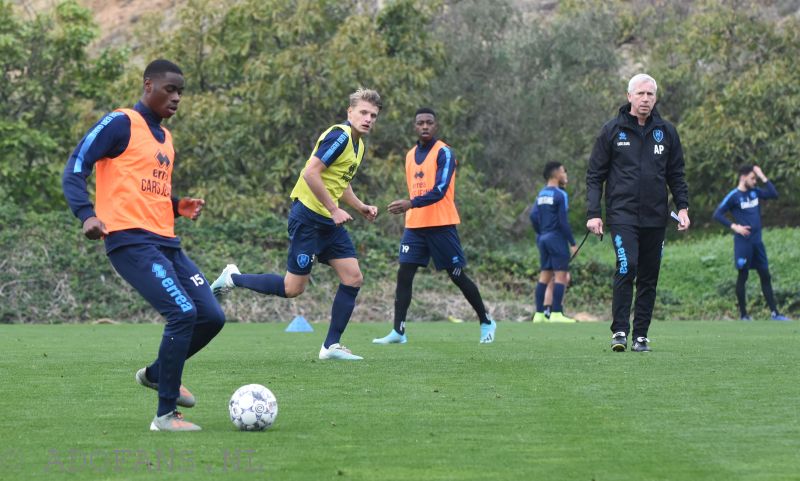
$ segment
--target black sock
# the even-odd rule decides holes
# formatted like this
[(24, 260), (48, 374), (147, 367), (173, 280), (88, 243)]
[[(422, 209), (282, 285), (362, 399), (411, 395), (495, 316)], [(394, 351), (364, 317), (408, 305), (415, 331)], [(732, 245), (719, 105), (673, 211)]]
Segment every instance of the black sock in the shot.
[(765, 297), (765, 299), (772, 313), (778, 313), (771, 282), (771, 275), (767, 269), (759, 269), (758, 272), (760, 278), (762, 291)]
[(738, 271), (738, 275), (736, 285), (736, 294), (740, 315), (741, 318), (747, 316), (746, 295), (746, 282), (748, 278), (749, 272), (747, 268), (743, 268)]
[(478, 288), (474, 283), (463, 271), (461, 267), (452, 268), (447, 271), (451, 279), (459, 288), (478, 316), (481, 324), (490, 324), (491, 322), (488, 318), (485, 307)]
[(411, 304), (413, 280), (418, 267), (416, 264), (401, 263), (397, 275), (397, 281), (394, 308), (394, 330), (400, 334), (404, 334), (405, 330), (405, 322), (408, 309)]

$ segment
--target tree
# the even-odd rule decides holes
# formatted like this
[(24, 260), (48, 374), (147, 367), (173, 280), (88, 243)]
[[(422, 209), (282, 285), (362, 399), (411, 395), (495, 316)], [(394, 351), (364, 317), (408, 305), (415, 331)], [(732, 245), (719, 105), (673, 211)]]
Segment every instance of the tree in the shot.
[(367, 184), (369, 193), (383, 192), (381, 177), (373, 176), (374, 168), (406, 142), (399, 140), (397, 133), (406, 131), (408, 112), (414, 110), (441, 63), (442, 51), (436, 43), (427, 41), (424, 26), (436, 8), (408, 0), (390, 2), (378, 11), (372, 2), (323, 0), (313, 1), (254, 0), (217, 2), (191, 0), (177, 17), (182, 19), (163, 50), (149, 52), (150, 57), (157, 55), (178, 59), (188, 78), (180, 115), (172, 122), (181, 169), (175, 180), (177, 190), (190, 188), (210, 199), (209, 208), (227, 216), (246, 216), (263, 209), (284, 210), (288, 208), (287, 196), (323, 128), (344, 119), (349, 94), (360, 86), (374, 88), (383, 95), (384, 107), (375, 133), (368, 140), (368, 159), (359, 175), (359, 184)]
[(468, 141), (467, 157), (485, 176), (488, 184), (511, 192), (514, 199), (529, 201), (542, 183), (541, 171), (546, 161), (561, 161), (574, 173), (571, 182), (579, 188), (594, 135), (613, 110), (612, 94), (619, 85), (616, 49), (621, 24), (611, 9), (598, 1), (594, 8), (566, 4), (547, 18), (526, 16), (510, 2), (486, 2), (467, 0), (449, 3), (447, 12), (438, 25), (438, 36), (446, 47), (448, 65), (445, 73), (436, 80), (434, 98), (443, 105), (461, 142)]
[(3, 67), (3, 80), (0, 84), (0, 97), (3, 107), (0, 111), (0, 195), (9, 197), (10, 201), (37, 210), (49, 210), (65, 206), (60, 186), (60, 173), (76, 141), (76, 135), (67, 119), (83, 117), (95, 105), (107, 100), (103, 90), (120, 75), (125, 55), (121, 51), (104, 50), (94, 59), (87, 54), (89, 44), (96, 36), (97, 30), (89, 11), (71, 0), (58, 4), (52, 12), (39, 14), (30, 19), (21, 19), (8, 0), (0, 0), (0, 61)]
[[(653, 56), (657, 74), (663, 77), (667, 86), (666, 105), (679, 120), (686, 154), (687, 177), (692, 187), (692, 203), (704, 216), (709, 214), (735, 182), (737, 168), (744, 163), (759, 164), (780, 185), (795, 185), (800, 179), (800, 167), (796, 160), (800, 111), (800, 69), (794, 60), (800, 54), (799, 21), (790, 17), (779, 23), (760, 14), (756, 3), (744, 1), (733, 5), (717, 0), (708, 0), (684, 16), (675, 16), (667, 29), (672, 33), (665, 37)], [(782, 221), (786, 222), (797, 215), (798, 194), (789, 188), (781, 190)]]

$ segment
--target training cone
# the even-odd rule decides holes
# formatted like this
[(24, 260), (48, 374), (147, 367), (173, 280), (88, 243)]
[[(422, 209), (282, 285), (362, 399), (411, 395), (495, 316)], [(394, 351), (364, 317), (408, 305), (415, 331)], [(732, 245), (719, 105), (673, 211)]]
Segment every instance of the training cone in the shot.
[(285, 332), (313, 332), (313, 328), (306, 319), (302, 316), (296, 316), (290, 323), (285, 330)]

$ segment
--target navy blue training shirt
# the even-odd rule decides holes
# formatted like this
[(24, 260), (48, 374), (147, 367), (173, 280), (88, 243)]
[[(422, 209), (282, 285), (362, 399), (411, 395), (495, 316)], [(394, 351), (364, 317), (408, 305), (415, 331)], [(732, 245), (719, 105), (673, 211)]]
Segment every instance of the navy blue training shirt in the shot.
[[(774, 199), (778, 197), (778, 193), (774, 185), (771, 181), (767, 181), (763, 189), (759, 188), (750, 189), (746, 191), (742, 191), (737, 188), (728, 193), (713, 214), (713, 218), (728, 228), (734, 223), (741, 225), (750, 227), (750, 235), (746, 238), (750, 240), (760, 241), (762, 226), (759, 199)], [(734, 222), (732, 222), (725, 216), (729, 210), (732, 215)]]
[[(105, 116), (92, 127), (78, 144), (71, 155), (65, 167), (62, 178), (62, 187), (65, 197), (72, 212), (83, 224), (85, 220), (97, 216), (87, 188), (88, 177), (92, 174), (95, 162), (103, 158), (113, 159), (121, 155), (127, 148), (130, 140), (131, 124), (129, 117), (121, 112), (111, 112)], [(141, 229), (129, 229), (114, 232), (105, 237), (106, 253), (125, 245), (148, 243), (176, 248), (180, 247), (180, 237), (169, 238)], [(140, 101), (133, 108), (142, 115), (155, 139), (162, 144), (165, 140), (165, 133), (160, 124), (162, 119)], [(177, 216), (177, 198), (173, 197), (173, 213)]]
[(556, 187), (546, 186), (539, 193), (535, 201), (530, 215), (530, 219), (534, 229), (539, 236), (547, 234), (558, 234), (574, 246), (576, 243), (574, 239), (568, 219), (568, 194), (563, 190)]

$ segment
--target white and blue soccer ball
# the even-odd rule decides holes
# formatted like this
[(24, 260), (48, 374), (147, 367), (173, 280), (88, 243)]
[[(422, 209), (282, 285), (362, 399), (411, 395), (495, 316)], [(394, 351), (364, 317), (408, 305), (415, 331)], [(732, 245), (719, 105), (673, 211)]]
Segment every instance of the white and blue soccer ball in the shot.
[(248, 384), (237, 389), (229, 401), (229, 411), (231, 420), (240, 430), (249, 431), (259, 431), (269, 428), (274, 422), (278, 413), (278, 407), (277, 400), (273, 393), (266, 387), (258, 384)]

